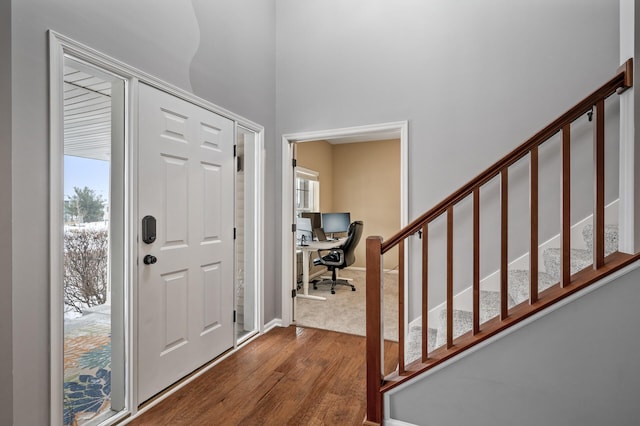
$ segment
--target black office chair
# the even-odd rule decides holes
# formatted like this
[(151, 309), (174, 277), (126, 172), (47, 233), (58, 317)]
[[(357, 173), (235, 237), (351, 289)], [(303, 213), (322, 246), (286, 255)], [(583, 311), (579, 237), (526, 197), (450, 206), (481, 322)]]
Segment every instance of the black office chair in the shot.
[[(317, 284), (331, 283), (331, 293), (335, 295), (335, 289), (336, 285), (346, 285), (351, 287), (352, 291), (356, 291), (355, 286), (344, 279), (338, 279), (336, 270), (345, 268), (351, 265), (355, 262), (355, 249), (361, 237), (363, 230), (363, 221), (355, 221), (350, 224), (345, 242), (340, 247), (331, 249), (322, 249), (318, 250), (318, 254), (319, 258), (314, 259), (314, 265), (322, 265), (327, 266), (327, 269), (332, 272), (331, 280), (324, 280), (318, 283), (314, 282), (314, 289), (317, 289)], [(323, 252), (329, 253), (323, 255)]]

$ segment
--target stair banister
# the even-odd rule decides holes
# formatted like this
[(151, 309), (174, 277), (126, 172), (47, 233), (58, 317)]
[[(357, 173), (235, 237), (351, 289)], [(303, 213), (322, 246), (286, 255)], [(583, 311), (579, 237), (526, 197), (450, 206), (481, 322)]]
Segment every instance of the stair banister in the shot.
[(536, 147), (559, 132), (565, 124), (573, 121), (592, 109), (593, 105), (601, 98), (605, 98), (616, 92), (621, 93), (632, 86), (633, 77), (631, 76), (633, 59), (629, 59), (618, 70), (617, 74), (609, 81), (566, 112), (561, 116), (483, 172), (463, 186), (387, 240), (382, 243), (382, 253), (385, 253), (404, 239), (420, 230), (422, 225), (443, 213), (449, 205), (457, 203), (470, 194), (474, 187), (483, 185), (499, 174), (502, 169), (513, 164), (528, 154), (532, 147)]
[[(386, 241), (376, 235), (366, 239), (366, 263), (367, 401), (365, 424), (381, 424), (383, 417), (382, 397), (384, 392), (413, 377), (418, 375), (543, 309), (637, 259), (640, 255), (625, 255), (617, 252), (604, 259), (604, 100), (614, 93), (621, 93), (633, 85), (633, 59), (628, 59), (617, 71), (615, 76), (547, 126)], [(591, 110), (594, 116), (594, 199), (593, 268), (589, 271), (581, 271), (572, 276), (570, 269), (570, 155), (571, 123)], [(538, 294), (538, 180), (539, 166), (538, 147), (558, 133), (562, 133), (561, 154), (561, 276), (559, 284)], [(508, 167), (529, 155), (530, 173), (530, 266), (529, 301), (509, 309), (508, 303)], [(480, 325), (479, 307), (480, 289), (479, 236), (480, 188), (496, 177), (500, 177), (501, 208), (500, 257), (500, 315)], [(473, 197), (473, 324), (470, 332), (454, 339), (453, 322), (453, 248), (454, 206), (468, 196)], [(447, 325), (445, 346), (428, 353), (428, 224), (443, 214), (447, 216), (447, 244), (446, 289)], [(422, 357), (406, 367), (404, 357), (404, 270), (405, 240), (420, 231), (422, 235), (422, 332), (421, 341)], [(384, 358), (382, 307), (383, 303), (382, 256), (397, 245), (399, 249), (399, 296), (398, 371), (386, 377), (383, 370)]]

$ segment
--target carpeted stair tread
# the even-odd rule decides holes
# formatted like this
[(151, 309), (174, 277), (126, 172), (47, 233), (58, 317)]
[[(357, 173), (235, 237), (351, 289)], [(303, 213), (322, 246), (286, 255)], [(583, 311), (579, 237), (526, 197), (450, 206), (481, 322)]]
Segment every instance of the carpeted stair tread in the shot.
[[(407, 364), (421, 357), (421, 351), (422, 339), (421, 337), (422, 325), (413, 325), (415, 326), (410, 326), (405, 345), (405, 363)], [(428, 351), (431, 352), (435, 347), (436, 343), (437, 329), (429, 327), (428, 329), (427, 342)]]
[[(560, 277), (560, 248), (546, 248), (543, 253), (544, 263), (546, 272), (557, 282)], [(588, 266), (592, 264), (592, 254), (589, 250), (577, 249), (571, 249), (570, 260), (570, 270), (572, 275)]]
[[(500, 314), (501, 306), (501, 301), (500, 292), (496, 291), (490, 291), (480, 290), (480, 323), (483, 323), (491, 319)], [(514, 306), (514, 301), (509, 293), (508, 298), (508, 307)]]
[[(515, 305), (519, 304), (529, 299), (529, 270), (509, 270), (508, 280), (509, 294), (513, 300)], [(558, 282), (558, 280), (553, 278), (551, 275), (543, 272), (538, 272), (538, 292), (542, 292)], [(512, 307), (513, 305), (508, 306)]]
[[(473, 316), (472, 312), (455, 309), (453, 311), (453, 338), (456, 338), (472, 329), (473, 320)], [(446, 343), (447, 317), (447, 308), (440, 310), (439, 317), (439, 325), (437, 330), (436, 347), (439, 347)]]
[[(560, 248), (546, 248), (543, 253), (543, 260), (546, 272), (538, 272), (538, 291), (541, 292), (558, 283), (560, 276)], [(509, 309), (529, 299), (529, 270), (510, 270), (508, 276), (509, 295), (508, 303)], [(592, 264), (593, 260), (592, 248), (593, 244), (593, 224), (588, 224), (583, 228), (582, 235), (588, 250), (578, 249), (571, 249), (571, 265), (570, 269), (572, 275)], [(480, 322), (483, 323), (500, 314), (500, 292), (481, 290), (480, 295)], [(428, 351), (446, 344), (447, 312), (446, 308), (439, 311), (439, 324), (437, 329), (429, 328), (428, 333)], [(421, 354), (421, 326), (417, 325), (410, 328), (407, 338), (405, 359), (407, 363), (419, 358)], [(473, 312), (454, 309), (453, 314), (453, 329), (454, 339), (471, 330), (473, 323)], [(618, 225), (605, 225), (605, 256), (618, 250)]]
[[(605, 225), (604, 234), (604, 240), (605, 256), (606, 256), (615, 252), (618, 251), (618, 242), (619, 236), (618, 225)], [(583, 238), (588, 250), (591, 252), (593, 249), (593, 224), (589, 224), (584, 227), (582, 232)]]

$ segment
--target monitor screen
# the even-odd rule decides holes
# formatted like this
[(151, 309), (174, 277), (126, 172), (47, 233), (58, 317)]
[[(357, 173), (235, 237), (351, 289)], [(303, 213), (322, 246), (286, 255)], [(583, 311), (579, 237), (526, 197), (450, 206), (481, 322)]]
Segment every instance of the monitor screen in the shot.
[(347, 212), (343, 213), (322, 213), (322, 226), (325, 233), (336, 233), (347, 232), (350, 224), (350, 213)]
[(296, 223), (296, 236), (299, 243), (309, 242), (313, 240), (313, 237), (311, 219), (308, 218), (298, 217)]
[(321, 217), (321, 213), (317, 212), (303, 212), (299, 215), (302, 217), (311, 219), (312, 229), (321, 228), (322, 226)]

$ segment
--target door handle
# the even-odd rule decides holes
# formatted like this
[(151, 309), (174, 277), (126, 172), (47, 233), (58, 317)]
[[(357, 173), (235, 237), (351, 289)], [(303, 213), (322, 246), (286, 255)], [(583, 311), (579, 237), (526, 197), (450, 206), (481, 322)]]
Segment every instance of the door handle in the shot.
[(146, 265), (151, 265), (156, 263), (157, 262), (157, 258), (155, 256), (148, 254), (143, 258), (143, 263)]

